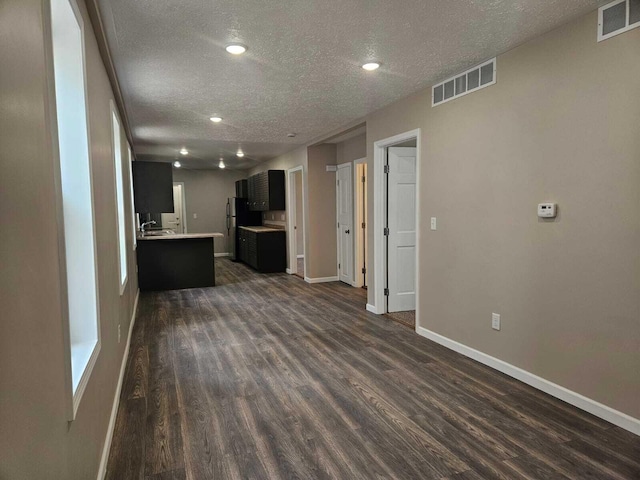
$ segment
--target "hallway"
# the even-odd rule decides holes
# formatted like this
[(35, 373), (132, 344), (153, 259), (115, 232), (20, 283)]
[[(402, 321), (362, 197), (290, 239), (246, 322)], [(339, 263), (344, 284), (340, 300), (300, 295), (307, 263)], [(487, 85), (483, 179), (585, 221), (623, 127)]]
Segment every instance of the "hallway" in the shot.
[(640, 438), (416, 335), (406, 327), (365, 311), (365, 291), (338, 283), (310, 285), (291, 275), (258, 275), (244, 265), (218, 259), (216, 267), (218, 287), (145, 294), (141, 295), (108, 465), (107, 479), (116, 479), (337, 478), (341, 479), (416, 478), (484, 479), (489, 478), (639, 478)]

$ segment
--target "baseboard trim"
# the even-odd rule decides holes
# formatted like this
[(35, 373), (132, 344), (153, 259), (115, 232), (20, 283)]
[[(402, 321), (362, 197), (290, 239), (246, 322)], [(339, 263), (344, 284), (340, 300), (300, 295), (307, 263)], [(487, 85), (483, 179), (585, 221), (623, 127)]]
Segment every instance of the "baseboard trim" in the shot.
[(312, 284), (320, 283), (335, 282), (339, 281), (339, 277), (338, 276), (328, 277), (324, 277), (312, 278), (308, 277), (304, 277), (305, 282)]
[(376, 307), (374, 305), (366, 303), (366, 310), (370, 312), (375, 314), (379, 314)]
[(635, 434), (640, 436), (640, 420), (598, 402), (508, 363), (455, 341), (422, 327), (416, 327), (416, 333), (435, 342), (503, 373), (561, 400), (609, 422)]
[(297, 255), (297, 259), (300, 259), (305, 257), (305, 255), (303, 254), (301, 255)]
[(226, 253), (226, 252), (224, 253), (215, 253), (214, 256), (215, 258), (224, 257), (229, 257), (230, 255), (230, 253)]
[(135, 299), (132, 316), (130, 322), (129, 330), (120, 370), (119, 377), (113, 402), (112, 409), (105, 440), (97, 478), (99, 480), (104, 480), (106, 473), (106, 469), (112, 441), (121, 391), (123, 383), (130, 346), (133, 328), (135, 322), (140, 292), (138, 288)]
[(292, 270), (290, 268), (286, 268), (286, 273), (291, 275), (292, 274)]

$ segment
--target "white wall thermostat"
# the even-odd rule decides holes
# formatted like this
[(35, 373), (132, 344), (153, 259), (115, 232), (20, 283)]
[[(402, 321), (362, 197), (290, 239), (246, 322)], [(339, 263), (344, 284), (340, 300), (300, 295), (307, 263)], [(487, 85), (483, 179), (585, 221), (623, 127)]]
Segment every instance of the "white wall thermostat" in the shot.
[(537, 209), (538, 217), (543, 218), (556, 218), (556, 212), (557, 208), (555, 203), (540, 203)]

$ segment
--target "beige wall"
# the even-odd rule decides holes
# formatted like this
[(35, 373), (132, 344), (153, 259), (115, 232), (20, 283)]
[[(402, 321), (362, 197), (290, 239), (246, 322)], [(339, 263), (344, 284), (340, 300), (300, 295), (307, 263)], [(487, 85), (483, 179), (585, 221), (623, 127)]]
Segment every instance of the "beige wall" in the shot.
[[(430, 108), (430, 89), (404, 99), (367, 117), (368, 158), (373, 181), (373, 142), (416, 128), (422, 128), (419, 287), (419, 325), (507, 362), (640, 419), (640, 253), (640, 136), (638, 130), (640, 115), (640, 28), (597, 44), (596, 39), (597, 14), (593, 13), (497, 57), (497, 84), (435, 108)], [(557, 202), (561, 212), (555, 221), (538, 221), (536, 204), (547, 201)], [(502, 314), (502, 331), (492, 331), (490, 321), (492, 311)], [(438, 231), (430, 231), (428, 224), (430, 216), (438, 217)], [(373, 302), (373, 288), (369, 288), (369, 303)], [(374, 201), (368, 205), (372, 221)], [(369, 265), (373, 265), (373, 252), (370, 248)], [(368, 242), (373, 246), (373, 227)]]
[(337, 164), (340, 164), (357, 160), (367, 157), (366, 140), (366, 134), (362, 134), (350, 139), (336, 144), (336, 150)]
[(307, 204), (308, 216), (305, 263), (306, 267), (305, 276), (312, 278), (323, 278), (337, 276), (337, 246), (336, 223), (336, 176), (335, 172), (326, 172), (326, 165), (336, 165), (336, 144), (321, 144), (308, 147), (308, 179)]
[[(214, 239), (214, 249), (216, 253), (228, 253), (227, 231), (226, 224), (226, 206), (228, 198), (235, 196), (235, 181), (246, 177), (246, 172), (226, 170), (199, 170), (177, 169), (173, 168), (173, 182), (184, 182), (185, 199), (187, 215), (187, 229), (189, 233), (202, 233), (219, 232), (225, 235), (225, 239)], [(195, 213), (198, 218), (193, 218)]]
[[(50, 108), (51, 52), (48, 2), (40, 0), (3, 0), (0, 10), (0, 59), (2, 66), (0, 86), (0, 217), (3, 227), (0, 252), (2, 269), (0, 295), (3, 311), (0, 325), (0, 479), (87, 479), (96, 478), (112, 406), (136, 291), (135, 254), (129, 245), (128, 283), (123, 296), (119, 295), (119, 284), (114, 174), (109, 102), (113, 97), (84, 6), (80, 5), (85, 22), (86, 36), (88, 103), (90, 114), (90, 139), (97, 238), (101, 350), (74, 421), (69, 423), (66, 416), (65, 365), (57, 230), (55, 173), (57, 157), (54, 153), (51, 127), (56, 112)], [(127, 234), (131, 235), (130, 205), (127, 194)], [(123, 342), (117, 343), (117, 324), (123, 332)]]

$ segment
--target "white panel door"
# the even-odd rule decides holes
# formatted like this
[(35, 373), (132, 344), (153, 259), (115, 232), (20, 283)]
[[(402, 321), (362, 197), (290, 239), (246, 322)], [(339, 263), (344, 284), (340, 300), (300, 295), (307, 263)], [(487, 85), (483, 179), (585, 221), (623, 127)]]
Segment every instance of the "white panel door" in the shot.
[(182, 184), (173, 184), (174, 213), (161, 213), (161, 219), (163, 228), (174, 230), (176, 233), (180, 234), (184, 233), (183, 220), (182, 216), (183, 212), (182, 197)]
[(388, 152), (389, 173), (388, 178), (388, 225), (389, 229), (388, 244), (388, 284), (389, 292), (387, 308), (389, 312), (409, 311), (415, 310), (416, 300), (415, 284), (416, 260), (416, 147), (389, 147)]
[(351, 285), (353, 282), (353, 270), (354, 266), (353, 253), (353, 194), (352, 165), (349, 163), (338, 166), (337, 175), (337, 210), (338, 232), (338, 270), (339, 280), (347, 283)]

